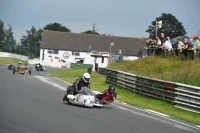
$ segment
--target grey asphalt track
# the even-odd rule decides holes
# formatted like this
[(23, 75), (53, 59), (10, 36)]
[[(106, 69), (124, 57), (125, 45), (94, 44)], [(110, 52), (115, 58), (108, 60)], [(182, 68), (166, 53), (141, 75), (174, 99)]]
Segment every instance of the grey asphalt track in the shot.
[[(115, 103), (105, 106), (101, 108), (86, 108), (79, 106), (69, 105), (61, 100), (64, 96), (67, 83), (60, 80), (54, 77), (44, 75), (34, 70), (32, 71), (32, 75), (23, 75), (17, 74), (13, 75), (11, 71), (7, 69), (5, 65), (0, 65), (0, 133), (199, 133), (200, 131), (198, 129), (163, 118), (159, 116), (128, 107)], [(48, 68), (49, 70), (52, 68)]]

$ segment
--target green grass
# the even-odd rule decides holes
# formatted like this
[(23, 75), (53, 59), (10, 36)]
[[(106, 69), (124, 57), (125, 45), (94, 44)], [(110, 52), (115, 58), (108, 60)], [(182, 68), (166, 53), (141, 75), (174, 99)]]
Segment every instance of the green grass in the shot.
[(108, 66), (108, 68), (119, 70), (138, 75), (139, 76), (146, 76), (151, 78), (155, 78), (169, 81), (182, 83), (190, 85), (199, 86), (200, 88), (200, 69), (199, 71), (200, 65), (200, 60), (197, 59), (193, 60), (182, 60), (177, 57), (173, 57), (163, 58), (155, 56), (152, 56), (147, 58), (143, 58), (139, 60), (133, 61), (119, 62), (113, 63)]
[(22, 62), (22, 64), (26, 64), (24, 63), (28, 64), (28, 62), (26, 61), (21, 60), (13, 58), (1, 57), (0, 58), (0, 64), (7, 64), (5, 65), (9, 64), (13, 63), (11, 64), (16, 65), (20, 62)]
[[(200, 116), (199, 114), (183, 110), (172, 106), (164, 102), (152, 99), (148, 99), (138, 95), (131, 93), (130, 92), (118, 87), (116, 87), (116, 90), (118, 94), (117, 99), (123, 102), (136, 106), (140, 107), (157, 111), (183, 120), (196, 124), (200, 125)], [(68, 82), (72, 83), (80, 76), (85, 72), (86, 72), (86, 69), (72, 69), (62, 72), (45, 72), (50, 74), (53, 76), (58, 77)], [(109, 84), (106, 83), (106, 76), (104, 76), (94, 72), (91, 77), (90, 84), (91, 82), (91, 89), (93, 90), (100, 91), (100, 92), (106, 89), (107, 89)]]

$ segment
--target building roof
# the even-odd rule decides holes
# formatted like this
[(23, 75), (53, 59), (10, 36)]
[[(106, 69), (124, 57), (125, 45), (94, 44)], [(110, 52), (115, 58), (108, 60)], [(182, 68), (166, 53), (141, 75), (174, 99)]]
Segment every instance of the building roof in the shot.
[(110, 44), (114, 42), (114, 46), (111, 47), (111, 52), (116, 54), (121, 50), (124, 55), (138, 55), (138, 52), (140, 48), (144, 48), (145, 44), (145, 43), (144, 39), (140, 38), (122, 37), (111, 36), (103, 35), (83, 34), (79, 33), (61, 32), (44, 30), (42, 36), (42, 41), (40, 47), (43, 49), (54, 49), (70, 51), (85, 52), (97, 51), (104, 52), (110, 52)]

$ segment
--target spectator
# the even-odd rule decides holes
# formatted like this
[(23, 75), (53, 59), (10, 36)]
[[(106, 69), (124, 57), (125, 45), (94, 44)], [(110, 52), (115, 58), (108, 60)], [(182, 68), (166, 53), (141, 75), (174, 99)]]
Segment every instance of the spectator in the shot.
[(178, 57), (179, 55), (179, 53), (182, 52), (182, 48), (184, 45), (181, 41), (179, 37), (177, 39), (176, 45), (175, 43), (176, 47), (176, 51), (175, 52)]
[(166, 41), (166, 39), (164, 33), (161, 33), (161, 37), (160, 38), (161, 42), (161, 46), (163, 46)]
[(188, 45), (186, 46), (187, 48), (187, 52), (190, 59), (194, 59), (194, 50), (192, 49), (193, 47), (193, 39), (191, 37), (188, 42)]
[(141, 58), (142, 58), (143, 53), (142, 55), (142, 51), (141, 47), (138, 53), (138, 57)]
[(156, 37), (157, 45), (157, 47), (160, 47), (161, 46), (161, 42), (159, 37)]
[(160, 55), (162, 50), (162, 48), (161, 41), (159, 37), (156, 37), (156, 39), (157, 45), (156, 43), (157, 48), (155, 52), (155, 54)]
[(147, 55), (149, 56), (153, 54), (152, 51), (151, 46), (152, 48), (153, 42), (153, 41), (151, 37), (149, 37), (146, 41), (146, 47), (144, 47), (147, 51)]
[(193, 49), (194, 50), (200, 51), (200, 41), (198, 40), (198, 36), (196, 35), (193, 36), (194, 40), (194, 44)]
[(120, 49), (119, 51), (119, 61), (123, 61), (123, 55)]
[(166, 41), (164, 44), (164, 48), (168, 50), (169, 51), (173, 50), (172, 49), (172, 44), (169, 37), (168, 38), (167, 36)]
[(182, 53), (186, 58), (188, 54), (188, 50), (187, 50), (189, 45), (189, 47), (191, 47), (190, 43), (187, 37), (186, 39), (185, 37), (184, 42), (185, 47), (182, 49)]
[(194, 42), (193, 43), (193, 38), (190, 38), (189, 41), (191, 45), (191, 48), (193, 48)]

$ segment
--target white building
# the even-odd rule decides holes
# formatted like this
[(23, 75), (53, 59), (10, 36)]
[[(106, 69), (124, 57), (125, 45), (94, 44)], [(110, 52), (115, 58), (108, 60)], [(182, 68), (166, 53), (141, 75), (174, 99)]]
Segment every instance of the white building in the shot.
[(107, 67), (108, 63), (108, 59), (111, 51), (112, 54), (113, 53), (118, 54), (119, 50), (121, 50), (124, 58), (126, 60), (132, 60), (137, 59), (139, 49), (144, 47), (145, 46), (145, 42), (143, 39), (139, 38), (119, 37), (102, 35), (82, 34), (73, 33), (52, 31), (44, 30), (42, 35), (42, 39), (40, 53), (40, 62), (42, 62), (47, 65), (58, 67), (60, 67), (67, 64), (68, 65), (71, 63), (77, 63), (90, 64), (94, 66), (93, 68), (98, 67)]

